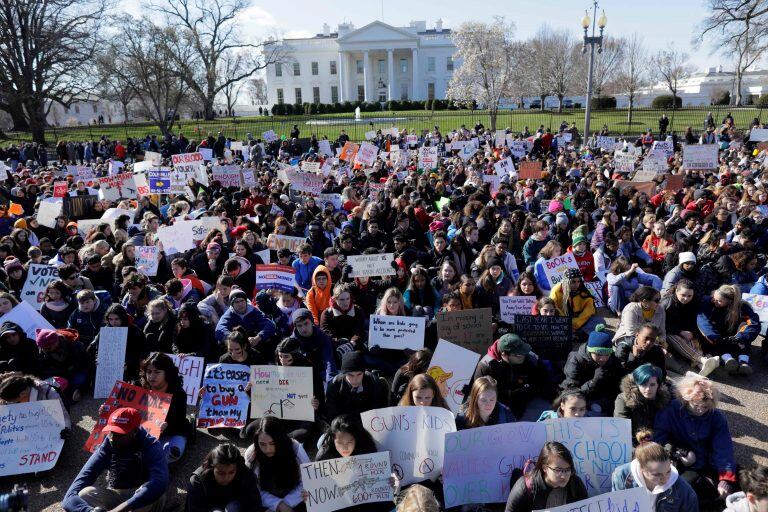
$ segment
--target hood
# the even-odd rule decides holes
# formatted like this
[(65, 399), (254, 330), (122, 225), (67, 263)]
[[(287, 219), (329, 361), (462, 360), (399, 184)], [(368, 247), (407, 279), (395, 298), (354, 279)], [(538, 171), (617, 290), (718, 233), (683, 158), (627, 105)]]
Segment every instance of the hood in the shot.
[(671, 469), (671, 473), (669, 478), (662, 488), (658, 486), (653, 489), (649, 489), (646, 487), (645, 480), (641, 473), (639, 460), (633, 459), (630, 464), (630, 470), (633, 478), (638, 487), (645, 489), (652, 501), (655, 501), (655, 496), (663, 493), (670, 489), (675, 483), (679, 477), (677, 469), (672, 464)]
[[(645, 401), (640, 393), (638, 388), (635, 383), (633, 375), (631, 373), (624, 376), (621, 381), (620, 387), (620, 391), (624, 396), (625, 402), (628, 407), (634, 407)], [(660, 386), (653, 404), (657, 409), (661, 409), (669, 403), (670, 398), (669, 393), (666, 388), (666, 386)]]
[(487, 355), (498, 361), (502, 359), (501, 354), (501, 353), (498, 348), (498, 346), (499, 340), (495, 340), (489, 348), (488, 347)]
[(326, 266), (322, 265), (318, 265), (313, 273), (312, 280), (312, 285), (316, 287), (317, 286), (316, 281), (317, 276), (321, 273), (325, 275), (327, 279), (327, 283), (326, 287), (323, 291), (324, 293), (329, 292), (332, 285), (332, 281), (330, 272)]
[(744, 492), (737, 492), (727, 497), (725, 501), (726, 505), (726, 511), (746, 512), (750, 512), (749, 504)]

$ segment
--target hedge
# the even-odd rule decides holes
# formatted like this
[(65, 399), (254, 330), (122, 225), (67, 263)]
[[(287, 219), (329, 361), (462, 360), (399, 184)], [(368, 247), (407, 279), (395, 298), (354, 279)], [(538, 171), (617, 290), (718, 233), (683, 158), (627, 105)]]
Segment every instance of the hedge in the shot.
[[(673, 95), (660, 95), (652, 100), (652, 108), (673, 108)], [(682, 99), (678, 95), (675, 102), (677, 108), (682, 107)]]

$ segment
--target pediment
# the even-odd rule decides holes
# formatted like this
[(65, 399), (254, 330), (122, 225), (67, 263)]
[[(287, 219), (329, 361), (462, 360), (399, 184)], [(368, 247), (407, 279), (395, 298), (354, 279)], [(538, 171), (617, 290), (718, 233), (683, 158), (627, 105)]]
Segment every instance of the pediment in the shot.
[(416, 41), (418, 36), (403, 29), (395, 27), (379, 21), (375, 21), (371, 23), (342, 36), (338, 38), (338, 43), (373, 43), (383, 41)]

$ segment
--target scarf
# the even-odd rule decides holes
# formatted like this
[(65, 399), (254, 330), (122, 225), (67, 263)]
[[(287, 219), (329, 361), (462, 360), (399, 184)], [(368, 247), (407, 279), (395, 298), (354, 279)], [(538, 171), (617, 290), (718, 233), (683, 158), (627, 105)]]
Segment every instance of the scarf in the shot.
[(354, 316), (354, 301), (350, 294), (350, 299), (348, 308), (344, 309), (340, 307), (338, 303), (334, 297), (331, 297), (330, 302), (330, 307), (334, 309), (334, 313), (338, 312), (340, 316), (341, 315), (345, 315), (349, 314), (349, 316)]

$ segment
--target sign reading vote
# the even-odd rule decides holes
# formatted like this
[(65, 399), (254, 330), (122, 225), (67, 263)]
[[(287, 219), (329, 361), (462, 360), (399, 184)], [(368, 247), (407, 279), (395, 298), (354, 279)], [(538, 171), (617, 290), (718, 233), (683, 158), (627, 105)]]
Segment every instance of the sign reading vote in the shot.
[(51, 470), (56, 464), (64, 444), (61, 434), (66, 425), (60, 400), (44, 400), (4, 405), (0, 406), (0, 477), (5, 476)]
[(21, 296), (22, 300), (26, 302), (39, 311), (42, 305), (44, 292), (48, 284), (58, 279), (58, 269), (50, 265), (30, 263), (26, 280), (22, 289)]
[(206, 368), (203, 383), (204, 394), (201, 401), (197, 425), (200, 428), (244, 427), (246, 422), (249, 403), (249, 397), (246, 389), (249, 379), (250, 369), (247, 365), (229, 364), (209, 364)]
[(419, 317), (393, 316), (377, 315), (371, 315), (370, 320), (370, 328), (369, 345), (372, 346), (378, 345), (380, 348), (401, 350), (407, 348), (414, 350), (420, 350), (424, 345), (425, 317)]
[(450, 410), (436, 407), (410, 406), (400, 406), (366, 411), (360, 415), (364, 428), (371, 434), (379, 451), (390, 451), (392, 470), (400, 479), (403, 486), (428, 479), (434, 481), (443, 469), (443, 458), (446, 433), (457, 431), (454, 416)]
[(252, 365), (251, 370), (251, 418), (257, 418), (268, 416), (274, 416), (281, 419), (315, 421), (314, 410), (311, 404), (313, 393), (312, 367), (278, 366), (264, 366)]
[(301, 465), (302, 484), (307, 496), (306, 503), (308, 512), (331, 512), (357, 505), (393, 500), (392, 488), (389, 483), (391, 472), (389, 453), (385, 452), (374, 453), (320, 461)]

